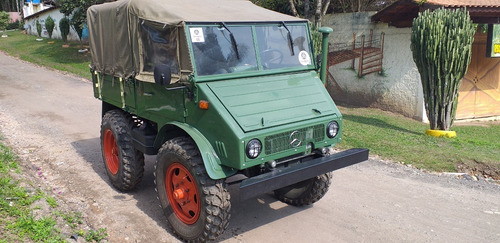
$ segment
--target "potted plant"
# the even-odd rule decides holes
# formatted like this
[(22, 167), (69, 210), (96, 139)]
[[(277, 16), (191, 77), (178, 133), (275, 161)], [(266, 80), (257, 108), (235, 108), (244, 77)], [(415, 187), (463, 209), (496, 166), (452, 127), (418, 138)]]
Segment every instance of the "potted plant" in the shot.
[(415, 62), (420, 74), (424, 97), (426, 113), (430, 123), (430, 129), (425, 133), (433, 136), (456, 137), (456, 132), (450, 130), (454, 122), (459, 88), (471, 59), (471, 50), (473, 39), (476, 29), (469, 16), (468, 12), (464, 9), (452, 10), (442, 8), (432, 11), (426, 10), (414, 19), (412, 28), (411, 43), (411, 48)]

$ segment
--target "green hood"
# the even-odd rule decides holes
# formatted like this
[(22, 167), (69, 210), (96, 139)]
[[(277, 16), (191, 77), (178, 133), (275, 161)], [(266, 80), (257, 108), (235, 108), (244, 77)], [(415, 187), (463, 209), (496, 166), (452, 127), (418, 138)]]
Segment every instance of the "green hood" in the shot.
[(307, 72), (305, 73), (280, 75), (252, 78), (238, 79), (208, 83), (208, 86), (215, 95), (225, 107), (244, 132), (249, 132), (261, 129), (293, 123), (316, 118), (335, 115), (336, 116), (340, 114), (337, 108), (315, 72)]

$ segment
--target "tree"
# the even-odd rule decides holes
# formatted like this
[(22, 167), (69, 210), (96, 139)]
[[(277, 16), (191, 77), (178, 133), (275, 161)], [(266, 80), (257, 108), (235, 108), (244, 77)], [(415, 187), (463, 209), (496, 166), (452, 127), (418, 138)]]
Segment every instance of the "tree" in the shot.
[(67, 42), (67, 37), (70, 31), (70, 21), (67, 17), (63, 17), (59, 22), (59, 27), (61, 34), (61, 36), (64, 42)]
[(2, 0), (0, 3), (0, 11), (13, 12), (17, 12), (20, 10), (18, 4), (23, 4), (23, 1), (15, 0)]
[(82, 35), (82, 31), (83, 31), (87, 16), (86, 17), (86, 12), (89, 7), (95, 4), (100, 4), (106, 2), (112, 2), (116, 0), (55, 0), (56, 4), (60, 7), (60, 12), (64, 14), (64, 15), (68, 17), (72, 16), (70, 22), (70, 24), (74, 29), (77, 33), (81, 41)]
[(45, 23), (45, 27), (48, 33), (49, 37), (50, 40), (52, 38), (52, 34), (55, 26), (55, 22), (53, 18), (50, 15), (46, 18)]
[(0, 30), (5, 31), (10, 21), (10, 16), (7, 12), (3, 11), (1, 11), (0, 14)]
[[(311, 15), (310, 8), (311, 1), (309, 0), (289, 0), (289, 2), (290, 8), (294, 16), (299, 17), (303, 17), (309, 19)], [(316, 7), (314, 13), (315, 18), (315, 22), (319, 27), (323, 17), (327, 12), (329, 8), (330, 4), (332, 0), (313, 0), (313, 4), (314, 3)], [(304, 10), (299, 13), (296, 6), (301, 6)]]
[[(471, 59), (471, 49), (476, 29), (470, 18), (469, 14), (465, 9), (457, 10), (442, 9), (437, 9), (432, 12), (428, 10), (418, 15), (413, 22), (411, 40), (411, 49), (413, 54), (413, 58), (419, 71), (423, 89), (426, 113), (429, 119), (431, 130), (440, 130), (449, 131), (454, 121), (458, 95), (458, 90), (460, 86), (461, 80), (464, 76)], [(433, 135), (432, 131), (426, 133)]]

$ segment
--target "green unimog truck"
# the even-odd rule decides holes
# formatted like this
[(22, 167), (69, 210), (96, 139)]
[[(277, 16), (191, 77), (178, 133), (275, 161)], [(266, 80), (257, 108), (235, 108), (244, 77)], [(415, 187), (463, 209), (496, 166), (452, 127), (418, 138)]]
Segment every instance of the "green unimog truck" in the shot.
[(308, 21), (260, 8), (245, 0), (123, 0), (90, 7), (87, 12), (91, 57), (91, 67), (94, 96), (102, 101), (101, 143), (103, 158), (111, 184), (121, 191), (131, 190), (140, 182), (144, 171), (144, 155), (156, 155), (155, 180), (158, 198), (173, 232), (185, 241), (201, 241), (214, 240), (227, 228), (230, 215), (230, 195), (227, 189), (228, 185), (236, 185), (241, 201), (263, 193), (272, 192), (280, 200), (291, 205), (300, 206), (314, 203), (324, 196), (331, 183), (331, 171), (367, 160), (368, 149), (356, 149), (330, 154), (330, 147), (341, 141), (342, 116), (324, 87), (326, 56), (327, 37), (331, 29), (323, 27), (323, 52), (321, 66), (315, 58)]

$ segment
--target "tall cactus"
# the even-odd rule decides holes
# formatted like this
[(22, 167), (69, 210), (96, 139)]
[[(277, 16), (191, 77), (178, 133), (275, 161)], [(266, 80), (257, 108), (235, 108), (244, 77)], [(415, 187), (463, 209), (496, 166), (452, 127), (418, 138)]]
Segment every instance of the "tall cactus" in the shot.
[(413, 21), (411, 40), (411, 49), (413, 54), (413, 58), (420, 73), (427, 115), (429, 119), (431, 129), (449, 131), (455, 118), (455, 114), (458, 100), (458, 92), (462, 78), (464, 77), (471, 59), (471, 48), (476, 28), (472, 22), (466, 9), (452, 10), (441, 8), (431, 12), (427, 10), (420, 14)]

